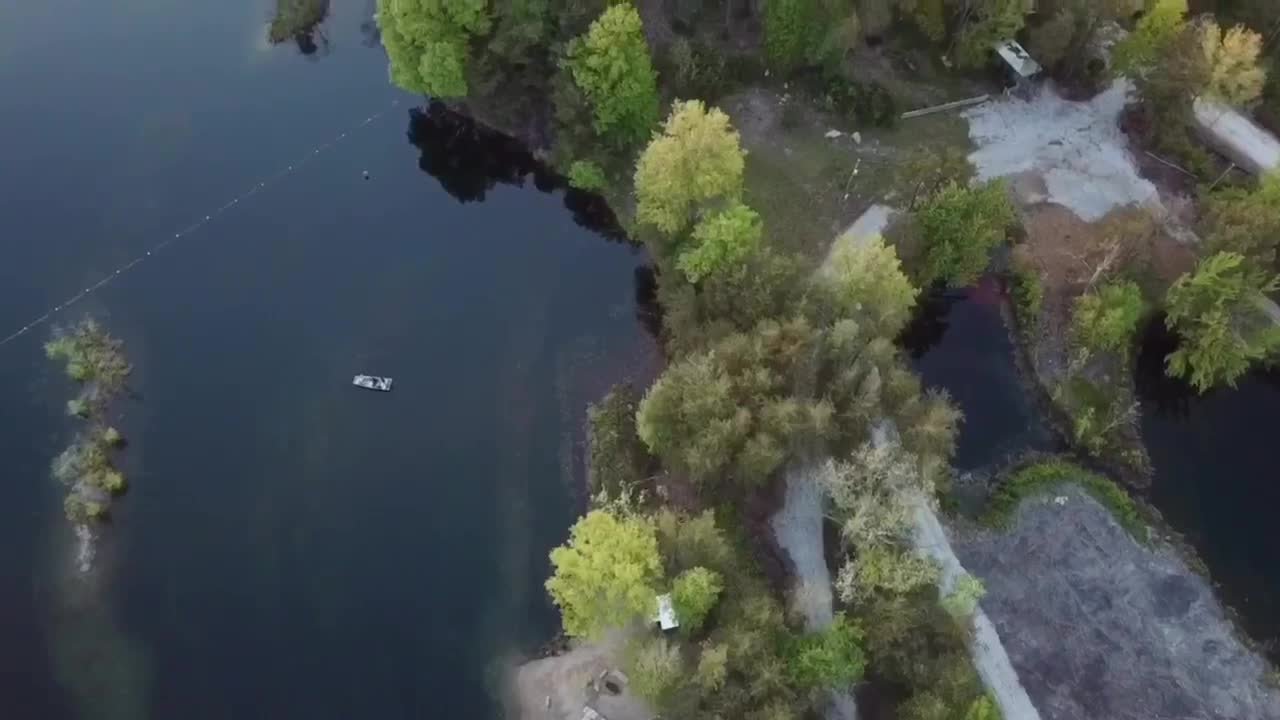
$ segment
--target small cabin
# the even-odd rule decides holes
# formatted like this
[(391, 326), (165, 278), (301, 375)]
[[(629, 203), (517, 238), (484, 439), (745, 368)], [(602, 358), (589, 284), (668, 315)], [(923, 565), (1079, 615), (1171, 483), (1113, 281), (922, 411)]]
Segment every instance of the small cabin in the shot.
[(994, 45), (993, 48), (1003, 68), (1007, 86), (1013, 88), (1015, 92), (1029, 90), (1033, 85), (1035, 80), (1043, 71), (1042, 66), (1032, 58), (1030, 54), (1015, 40), (1005, 40)]

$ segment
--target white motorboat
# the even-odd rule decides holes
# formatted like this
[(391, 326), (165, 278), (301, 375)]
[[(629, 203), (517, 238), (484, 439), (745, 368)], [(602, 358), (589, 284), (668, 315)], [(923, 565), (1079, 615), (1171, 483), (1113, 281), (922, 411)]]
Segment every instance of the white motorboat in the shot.
[(393, 379), (389, 377), (384, 377), (359, 374), (353, 377), (353, 385), (367, 389), (385, 392), (389, 392), (392, 388)]

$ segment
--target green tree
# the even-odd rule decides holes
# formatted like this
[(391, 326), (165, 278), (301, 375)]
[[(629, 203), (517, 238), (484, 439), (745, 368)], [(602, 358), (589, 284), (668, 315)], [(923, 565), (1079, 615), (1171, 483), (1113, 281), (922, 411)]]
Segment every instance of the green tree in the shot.
[(1280, 242), (1280, 171), (1273, 171), (1263, 176), (1255, 189), (1231, 188), (1214, 193), (1207, 199), (1204, 225), (1206, 236), (1206, 246), (1210, 253), (1225, 251), (1235, 252), (1264, 267), (1273, 265), (1276, 259), (1276, 249)]
[(466, 96), (468, 88), (465, 75), (469, 43), (473, 37), (487, 33), (490, 27), (488, 0), (377, 0), (377, 18), (383, 45), (389, 57), (391, 79), (397, 85), (407, 90), (444, 98)]
[(950, 183), (925, 202), (916, 215), (925, 246), (925, 267), (922, 280), (927, 283), (943, 279), (950, 286), (957, 287), (972, 284), (987, 266), (991, 250), (1004, 239), (1009, 225), (1014, 221), (1015, 215), (1002, 182), (994, 180), (972, 188)]
[(691, 283), (696, 283), (705, 278), (736, 266), (741, 267), (749, 256), (753, 255), (759, 248), (763, 232), (759, 216), (754, 210), (739, 202), (732, 202), (727, 208), (706, 215), (694, 225), (690, 243), (679, 252), (677, 265)]
[(639, 517), (618, 517), (604, 511), (597, 510), (589, 513), (572, 527), (568, 543), (552, 550), (550, 557), (555, 573), (546, 583), (546, 588), (561, 611), (562, 623), (567, 634), (578, 637), (594, 637), (607, 627), (623, 624), (637, 617), (649, 617), (655, 610), (655, 588), (661, 584), (661, 567), (654, 525), (651, 520)]
[(1089, 351), (1116, 352), (1123, 358), (1127, 356), (1140, 320), (1145, 311), (1145, 307), (1140, 288), (1132, 281), (1118, 281), (1104, 284), (1100, 288), (1076, 298), (1072, 321), (1074, 340)]
[(1280, 330), (1259, 306), (1261, 296), (1280, 288), (1280, 278), (1249, 264), (1238, 253), (1220, 252), (1200, 261), (1194, 271), (1179, 278), (1167, 293), (1167, 325), (1181, 337), (1181, 345), (1166, 358), (1166, 369), (1170, 375), (1186, 379), (1201, 392), (1222, 383), (1234, 386), (1236, 380), (1247, 371), (1252, 363), (1263, 359), (1280, 347)]
[(586, 35), (569, 42), (565, 63), (575, 82), (592, 106), (595, 131), (602, 137), (613, 140), (623, 147), (629, 147), (642, 141), (648, 136), (658, 118), (658, 100), (655, 74), (638, 12), (629, 4), (618, 4), (607, 9), (602, 16), (592, 23)]
[(968, 20), (960, 30), (956, 46), (956, 60), (961, 68), (980, 68), (989, 61), (995, 43), (1015, 37), (1025, 23), (1026, 3), (1022, 0), (980, 0), (972, 4)]
[(1245, 105), (1254, 101), (1260, 96), (1266, 81), (1266, 71), (1259, 63), (1263, 37), (1240, 24), (1224, 32), (1214, 20), (1207, 20), (1201, 23), (1199, 30), (1201, 47), (1209, 73), (1208, 81), (1204, 91), (1206, 95), (1234, 105)]
[(739, 135), (731, 126), (727, 115), (716, 108), (708, 109), (700, 100), (677, 102), (664, 124), (662, 133), (653, 139), (640, 157), (635, 175), (638, 220), (670, 235), (675, 235), (690, 227), (706, 210), (740, 197), (743, 184), (744, 154), (739, 144)]
[(1156, 67), (1167, 45), (1184, 32), (1186, 26), (1187, 0), (1156, 0), (1151, 8), (1138, 22), (1135, 30), (1118, 43), (1113, 49), (1112, 60), (1113, 70), (1120, 75), (1143, 76)]
[(719, 573), (703, 567), (693, 567), (677, 576), (672, 587), (672, 600), (680, 625), (681, 631), (693, 635), (700, 630), (708, 615), (716, 605), (723, 590), (723, 581)]
[(845, 687), (861, 678), (866, 665), (866, 658), (862, 648), (863, 634), (857, 623), (848, 619), (842, 613), (836, 615), (831, 625), (820, 632), (803, 635), (793, 643), (788, 653), (787, 671), (794, 683), (803, 688), (838, 688)]
[(896, 252), (878, 236), (859, 242), (857, 238), (843, 237), (838, 240), (828, 264), (824, 269), (824, 277), (841, 316), (854, 319), (882, 337), (895, 338), (910, 319), (918, 292), (903, 272)]

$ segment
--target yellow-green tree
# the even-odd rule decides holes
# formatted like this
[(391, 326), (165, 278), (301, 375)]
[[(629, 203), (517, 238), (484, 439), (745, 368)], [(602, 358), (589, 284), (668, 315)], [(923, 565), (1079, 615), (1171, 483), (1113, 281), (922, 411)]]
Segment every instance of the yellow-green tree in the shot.
[(594, 128), (599, 135), (626, 147), (633, 146), (647, 138), (658, 118), (658, 100), (655, 74), (638, 12), (629, 4), (619, 4), (609, 8), (591, 25), (586, 34), (569, 42), (565, 63), (576, 84), (586, 97), (592, 108)]
[(903, 272), (895, 250), (878, 237), (861, 240), (847, 236), (839, 239), (823, 275), (825, 283), (830, 290), (837, 312), (866, 326), (877, 336), (895, 338), (909, 320), (918, 292)]
[(638, 617), (647, 617), (655, 611), (655, 588), (660, 585), (662, 577), (655, 527), (651, 519), (639, 517), (620, 517), (602, 510), (595, 510), (583, 517), (572, 527), (568, 543), (552, 550), (550, 557), (555, 573), (546, 583), (546, 588), (561, 611), (562, 624), (566, 633), (578, 637), (594, 637), (607, 627), (624, 624)]
[(488, 0), (377, 0), (377, 19), (383, 43), (390, 61), (390, 75), (393, 83), (407, 90), (444, 98), (466, 96), (468, 88), (465, 75), (470, 40), (475, 36), (487, 33), (490, 27)]
[(1255, 100), (1260, 96), (1266, 80), (1266, 70), (1258, 64), (1263, 41), (1259, 34), (1241, 25), (1237, 25), (1224, 32), (1214, 20), (1203, 22), (1199, 30), (1200, 44), (1209, 72), (1204, 94), (1234, 105), (1245, 105)]
[(719, 573), (701, 566), (684, 571), (673, 581), (672, 592), (672, 600), (682, 632), (693, 634), (700, 630), (708, 615), (717, 603), (724, 588), (723, 580)]
[(639, 159), (635, 175), (638, 220), (672, 236), (685, 231), (707, 210), (740, 197), (743, 185), (744, 156), (737, 131), (732, 128), (728, 116), (717, 108), (708, 108), (699, 100), (677, 102), (663, 125), (662, 132), (652, 140)]

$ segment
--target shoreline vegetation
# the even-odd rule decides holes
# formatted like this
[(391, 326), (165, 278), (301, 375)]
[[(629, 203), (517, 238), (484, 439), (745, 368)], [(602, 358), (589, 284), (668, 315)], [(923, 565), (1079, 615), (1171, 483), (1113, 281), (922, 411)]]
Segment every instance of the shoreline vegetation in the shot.
[[(1250, 103), (1264, 85), (1251, 35), (1187, 19), (1184, 0), (1049, 3), (1033, 18), (1018, 2), (926, 2), (779, 0), (670, 3), (545, 0), (511, 3), (377, 0), (377, 17), (395, 85), (446, 102), (525, 141), (576, 188), (601, 194), (651, 260), (666, 369), (647, 390), (618, 388), (590, 409), (587, 436), (592, 504), (551, 557), (550, 593), (574, 648), (589, 648), (597, 681), (566, 693), (548, 664), (525, 690), (526, 717), (574, 718), (617, 691), (662, 716), (791, 720), (821, 711), (829, 697), (857, 688), (902, 720), (991, 720), (1013, 707), (975, 671), (974, 613), (985, 591), (980, 579), (966, 574), (942, 586), (938, 564), (912, 542), (913, 514), (946, 499), (960, 414), (945, 392), (924, 389), (895, 342), (924, 288), (967, 286), (1011, 247), (1009, 286), (1032, 375), (1066, 418), (1067, 440), (1082, 452), (1142, 475), (1150, 471), (1136, 426), (1133, 350), (1141, 321), (1162, 310), (1184, 343), (1167, 359), (1168, 372), (1203, 389), (1233, 380), (1280, 345), (1280, 337), (1258, 324), (1255, 299), (1274, 290), (1274, 224), (1250, 221), (1275, 188), (1229, 176), (1223, 189), (1181, 187), (1211, 208), (1204, 256), (1186, 246), (1186, 212), (1111, 211), (1118, 197), (1161, 201), (1171, 193), (1127, 167), (1113, 186), (1103, 169), (1067, 167), (1069, 192), (1020, 164), (1033, 153), (1074, 141), (1129, 154), (1118, 125), (1126, 99), (1124, 75), (1135, 78), (1140, 116), (1157, 119), (1155, 138), (1128, 127), (1133, 143), (1188, 157), (1186, 110), (1197, 93), (1231, 93)], [(1045, 87), (1031, 101), (995, 100), (964, 115), (931, 115), (899, 129), (897, 107), (922, 107), (995, 90), (984, 75), (993, 42), (1022, 36), (1068, 95), (1099, 100), (1074, 104)], [(815, 492), (826, 516), (811, 534), (837, 579), (826, 588), (790, 587), (798, 574), (770, 528), (790, 468), (835, 467)], [(999, 526), (1030, 498), (1069, 480), (1095, 499), (1137, 540), (1150, 534), (1138, 505), (1115, 483), (1061, 460), (1016, 468), (994, 492), (984, 518)], [(881, 236), (832, 245), (829, 238), (876, 202), (899, 210)], [(786, 609), (806, 608), (805, 593), (834, 597), (831, 618), (808, 625)], [(1018, 139), (1028, 124), (1078, 116), (1087, 127)], [(1132, 29), (1109, 53), (1097, 49), (1113, 26)], [(679, 626), (660, 632), (654, 619), (669, 601)], [(886, 420), (898, 429), (896, 441), (876, 436)], [(973, 130), (979, 121), (1007, 129), (1004, 135)]]
[(111, 336), (94, 318), (85, 318), (74, 326), (54, 329), (54, 337), (43, 346), (47, 357), (63, 365), (66, 375), (79, 386), (78, 394), (66, 404), (68, 414), (83, 421), (85, 426), (66, 449), (52, 461), (52, 476), (69, 489), (63, 503), (65, 515), (76, 526), (83, 545), (85, 532), (91, 532), (91, 526), (108, 519), (113, 499), (127, 491), (127, 480), (115, 462), (115, 455), (126, 443), (119, 429), (110, 424), (109, 413), (111, 404), (126, 388), (127, 379), (132, 370), (124, 353), (122, 342)]

